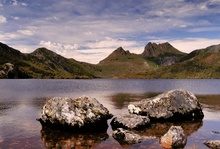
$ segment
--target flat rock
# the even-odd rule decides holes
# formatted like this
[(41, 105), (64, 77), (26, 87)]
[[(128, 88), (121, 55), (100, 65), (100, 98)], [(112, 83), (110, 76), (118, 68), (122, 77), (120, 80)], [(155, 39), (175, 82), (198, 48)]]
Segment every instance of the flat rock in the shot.
[(52, 128), (64, 129), (78, 131), (98, 131), (107, 130), (108, 125), (107, 124), (107, 120), (111, 118), (112, 116), (107, 109), (94, 98), (88, 97), (84, 96), (86, 97), (81, 97), (74, 99), (72, 99), (68, 97), (55, 97), (47, 101), (45, 105), (43, 106), (42, 111), (41, 118), (37, 120), (39, 120), (43, 126), (46, 126)]
[(123, 115), (119, 115), (116, 117), (111, 121), (111, 125), (113, 129), (119, 128), (130, 129), (140, 129), (145, 127), (149, 125), (150, 125), (150, 119), (146, 116), (142, 116), (134, 114), (125, 114)]
[(207, 140), (209, 141), (205, 141), (204, 144), (208, 147), (212, 149), (219, 149), (220, 147), (220, 140)]
[(180, 120), (187, 119), (185, 120), (203, 119), (204, 115), (203, 113), (199, 102), (195, 95), (188, 91), (181, 89), (176, 89), (178, 90), (173, 90), (165, 92), (157, 96), (152, 98), (144, 99), (138, 102), (133, 102), (128, 105), (128, 109), (129, 113), (143, 115), (147, 116), (152, 120)]
[(181, 126), (171, 126), (171, 127), (165, 135), (161, 137), (160, 142), (161, 146), (163, 146), (165, 148), (184, 148), (185, 144), (186, 146), (187, 139), (186, 135), (185, 135), (183, 130)]

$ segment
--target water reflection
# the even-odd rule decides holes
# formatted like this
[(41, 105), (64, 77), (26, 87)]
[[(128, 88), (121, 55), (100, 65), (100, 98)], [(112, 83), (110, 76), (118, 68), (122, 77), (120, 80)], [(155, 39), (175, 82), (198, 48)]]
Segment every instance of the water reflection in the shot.
[(137, 133), (142, 136), (152, 136), (159, 137), (159, 138), (164, 135), (168, 131), (171, 126), (181, 126), (183, 128), (184, 132), (187, 136), (189, 136), (195, 132), (197, 132), (198, 131), (201, 126), (202, 128), (203, 122), (201, 121), (187, 121), (185, 122), (166, 122), (162, 123), (162, 122), (151, 123), (151, 125), (147, 128), (144, 130), (136, 132)]
[(153, 93), (136, 94), (132, 93), (117, 93), (107, 97), (112, 101), (112, 105), (113, 104), (115, 108), (120, 109), (126, 108), (130, 101), (131, 102), (138, 101), (142, 99), (147, 98), (153, 97), (159, 94), (160, 93), (155, 93), (151, 92)]
[(205, 108), (208, 108), (214, 110), (220, 110), (220, 95), (197, 95), (197, 97), (201, 103), (202, 103)]
[(78, 134), (71, 132), (56, 130), (43, 127), (41, 131), (41, 138), (43, 142), (47, 148), (60, 148), (64, 149), (75, 148), (94, 148), (98, 145), (109, 137), (107, 133), (92, 133), (84, 134), (86, 133)]

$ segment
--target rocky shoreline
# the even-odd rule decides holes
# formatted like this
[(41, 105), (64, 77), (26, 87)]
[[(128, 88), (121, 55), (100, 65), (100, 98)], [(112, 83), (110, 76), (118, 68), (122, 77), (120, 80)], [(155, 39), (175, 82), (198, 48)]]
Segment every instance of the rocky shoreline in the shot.
[[(150, 128), (152, 129), (155, 125), (155, 123), (169, 123), (174, 121), (179, 122), (188, 120), (193, 121), (202, 121), (204, 115), (202, 111), (202, 108), (198, 100), (194, 94), (186, 90), (178, 89), (165, 92), (157, 96), (152, 98), (144, 99), (138, 102), (131, 102), (128, 106), (128, 113), (123, 115), (117, 115), (113, 116), (106, 107), (105, 107), (94, 98), (84, 96), (74, 99), (67, 97), (55, 97), (51, 99), (43, 106), (42, 111), (41, 118), (37, 119), (42, 125), (44, 132), (46, 128), (58, 129), (63, 131), (72, 132), (102, 132), (106, 133), (108, 126), (107, 122), (110, 118), (111, 120), (110, 124), (113, 130), (112, 137), (120, 143), (130, 144), (134, 144), (149, 139), (155, 138), (158, 136), (142, 136), (135, 133), (137, 131)], [(185, 134), (184, 128), (180, 126), (173, 126), (171, 125), (168, 131), (161, 136), (160, 137), (160, 143), (162, 147), (169, 148), (184, 148), (187, 142), (187, 138), (188, 134)], [(203, 143), (209, 147), (210, 142)], [(213, 144), (212, 140), (211, 144)]]

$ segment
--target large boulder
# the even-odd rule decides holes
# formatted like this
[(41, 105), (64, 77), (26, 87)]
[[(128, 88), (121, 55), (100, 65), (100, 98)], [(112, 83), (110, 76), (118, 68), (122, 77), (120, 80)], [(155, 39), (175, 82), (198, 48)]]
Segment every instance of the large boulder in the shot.
[(111, 118), (112, 116), (107, 109), (94, 98), (88, 97), (84, 96), (86, 97), (81, 97), (74, 99), (72, 99), (68, 97), (55, 97), (46, 102), (46, 103), (43, 107), (41, 117), (39, 120), (43, 126), (47, 126), (53, 128), (64, 129), (76, 131), (106, 131), (108, 127), (107, 120)]
[(119, 128), (132, 129), (140, 129), (147, 126), (148, 125), (150, 125), (150, 119), (146, 116), (142, 116), (134, 114), (126, 114), (122, 115), (119, 115), (116, 117), (111, 121), (111, 125), (113, 129)]
[(212, 149), (219, 149), (220, 147), (220, 140), (207, 140), (209, 141), (205, 141), (204, 144), (208, 147)]
[(149, 116), (148, 117), (152, 120), (181, 120), (185, 119), (187, 120), (202, 119), (204, 116), (200, 104), (197, 99), (195, 95), (188, 91), (181, 89), (177, 89), (179, 90), (173, 90), (166, 92), (163, 93), (155, 97), (141, 100), (142, 101), (130, 103), (128, 106), (128, 110), (130, 113)]
[(160, 142), (161, 146), (163, 146), (165, 148), (184, 148), (185, 144), (186, 146), (187, 139), (186, 135), (185, 135), (183, 130), (181, 126), (171, 126), (171, 127), (165, 135), (161, 137)]

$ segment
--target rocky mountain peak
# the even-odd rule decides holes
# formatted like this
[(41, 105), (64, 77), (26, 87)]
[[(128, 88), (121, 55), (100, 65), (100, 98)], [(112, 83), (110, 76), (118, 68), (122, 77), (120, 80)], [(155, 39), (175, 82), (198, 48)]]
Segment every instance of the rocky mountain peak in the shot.
[(132, 54), (127, 50), (126, 52), (122, 47), (120, 47), (118, 48), (111, 53), (108, 57), (101, 61), (99, 62), (101, 63), (117, 60), (121, 58)]
[(121, 47), (117, 48), (112, 54), (121, 55), (126, 55), (131, 54), (128, 50), (126, 51)]
[(142, 56), (147, 57), (156, 57), (160, 55), (169, 54), (184, 54), (178, 50), (171, 45), (171, 44), (167, 42), (159, 44), (149, 42), (145, 47), (145, 49), (143, 53), (142, 52)]

